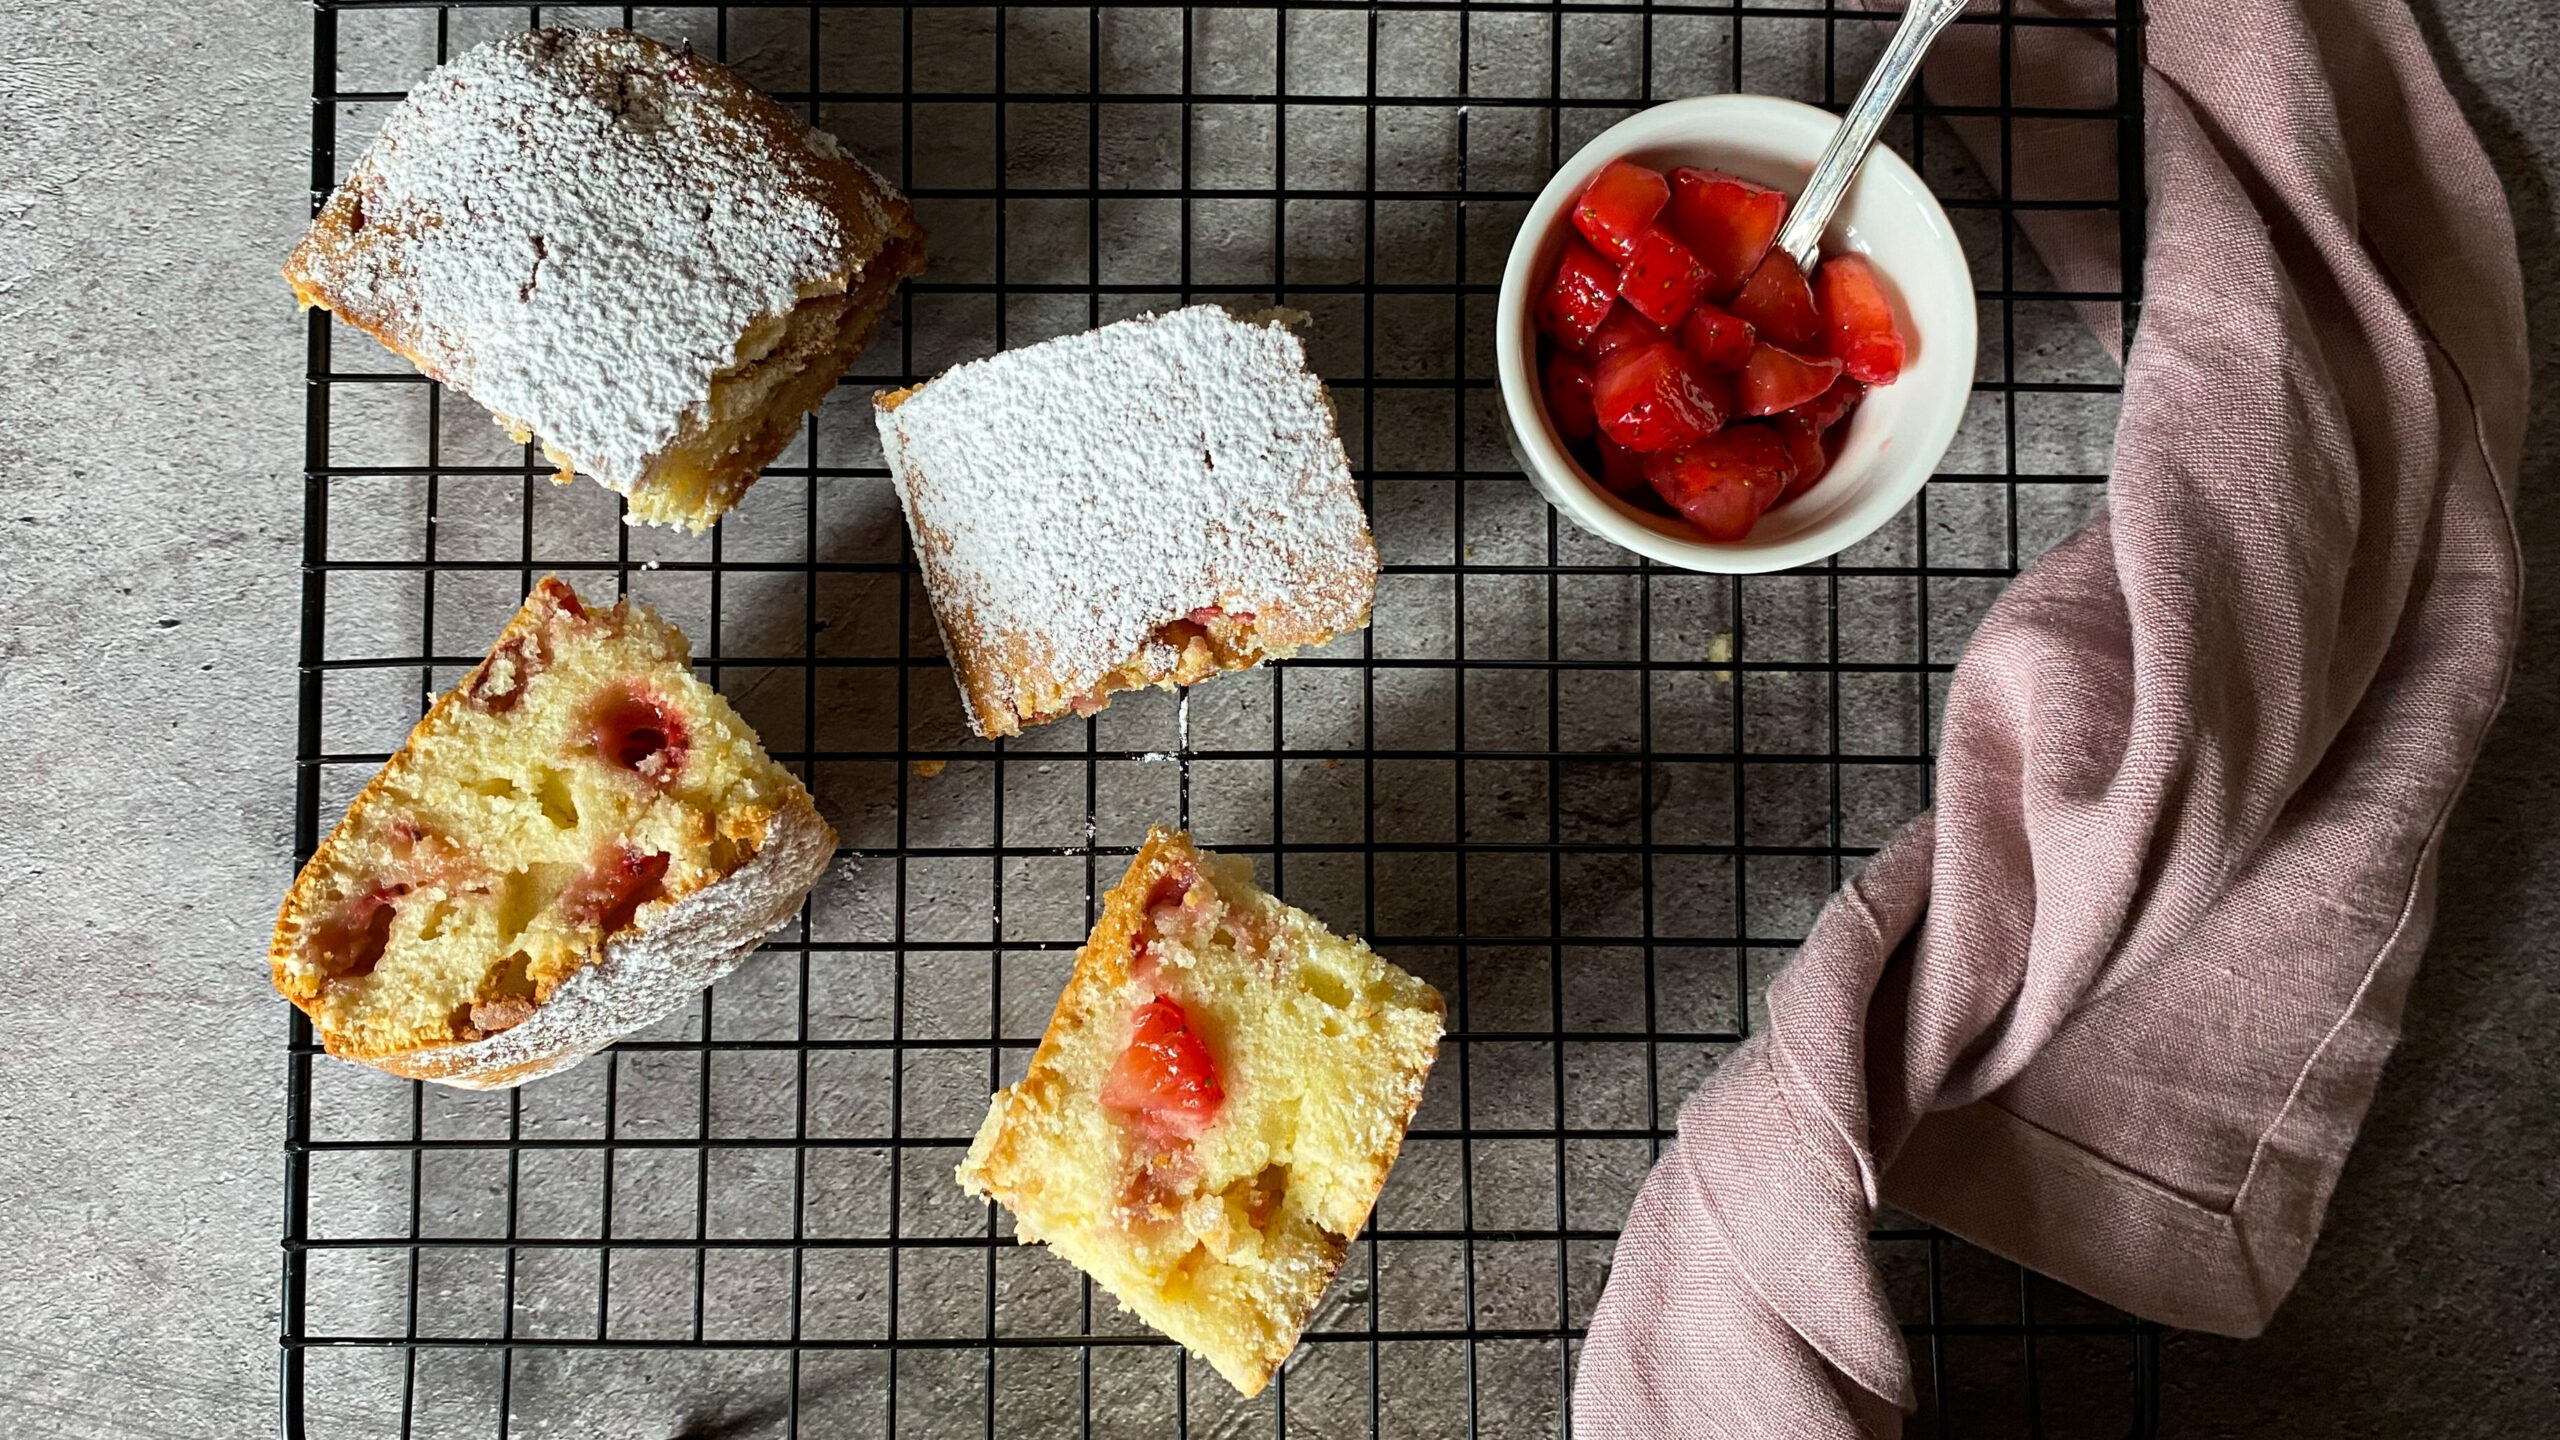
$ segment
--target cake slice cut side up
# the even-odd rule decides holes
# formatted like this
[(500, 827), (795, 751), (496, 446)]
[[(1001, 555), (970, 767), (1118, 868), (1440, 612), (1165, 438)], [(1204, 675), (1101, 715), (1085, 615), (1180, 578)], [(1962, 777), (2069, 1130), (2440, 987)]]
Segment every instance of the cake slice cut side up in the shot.
[(1023, 1243), (1045, 1242), (1150, 1324), (1200, 1356), (1246, 1396), (1258, 1393), (1289, 1355), (1379, 1196), (1421, 1095), (1443, 1030), (1444, 1003), (1432, 987), (1254, 886), (1249, 863), (1198, 850), (1185, 835), (1157, 829), (1108, 898), (1023, 1080), (997, 1094), (957, 1177), (963, 1188), (1005, 1206)]
[(1245, 319), (1204, 304), (1126, 321), (965, 363), (922, 385), (875, 397), (875, 414), (936, 618), (975, 733), (994, 738), (1070, 714), (1092, 714), (1123, 690), (1187, 684), (1291, 655), (1368, 624), (1379, 564), (1323, 384), (1309, 371), (1303, 346), (1276, 312)]
[(728, 702), (693, 676), (685, 637), (637, 602), (590, 608), (566, 583), (542, 579), (480, 664), (435, 703), (305, 866), (282, 906), (270, 955), (277, 990), (308, 1014), (328, 1053), (411, 1077), (482, 1089), (510, 1085), (562, 1067), (667, 1014), (751, 954), (769, 931), (789, 920), (832, 857), (835, 839), (797, 778), (772, 761)]

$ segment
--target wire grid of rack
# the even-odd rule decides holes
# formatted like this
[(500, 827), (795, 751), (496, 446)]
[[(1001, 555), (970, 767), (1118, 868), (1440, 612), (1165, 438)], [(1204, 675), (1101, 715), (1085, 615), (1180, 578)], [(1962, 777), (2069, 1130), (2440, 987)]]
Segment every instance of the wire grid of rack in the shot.
[[(2000, 582), (2091, 513), (2101, 495), (2117, 377), (2082, 323), (2094, 305), (2134, 323), (2139, 292), (2059, 290), (2019, 229), (2036, 212), (2110, 216), (2139, 275), (2139, 16), (2132, 3), (2071, 19), (1990, 0), (1963, 23), (1997, 32), (1998, 105), (1909, 104), (1886, 138), (1941, 192), (1980, 278), (1983, 348), (1973, 414), (1927, 496), (1885, 532), (1818, 569), (1740, 580), (1659, 569), (1564, 526), (1518, 480), (1492, 412), (1491, 304), (1513, 225), (1560, 157), (1657, 97), (1752, 88), (1840, 107), (1881, 44), (1883, 24), (1842, 4), (1320, 3), (1246, 7), (541, 7), (322, 0), (315, 15), (312, 187), (324, 196), (409, 82), (460, 47), (527, 24), (630, 24), (726, 59), (907, 186), (933, 236), (933, 260), (856, 371), (728, 522), (700, 540), (627, 529), (600, 487), (561, 488), (478, 412), (315, 313), (311, 324), (297, 842), (302, 853), (543, 571), (647, 598), (694, 637), (698, 664), (814, 789), (847, 846), (798, 922), (689, 1010), (565, 1075), (496, 1096), (419, 1087), (322, 1059), (304, 1020), (292, 1019), (282, 1291), (282, 1429), (285, 1435), (1563, 1434), (1575, 1352), (1627, 1206), (1689, 1088), (1754, 1022), (1754, 1000), (1841, 877), (1928, 798), (1934, 721), (1952, 659)], [(1395, 1177), (1291, 1366), (1247, 1403), (949, 1182), (988, 1090), (1018, 1075), (1100, 894), (1153, 821), (1255, 859), (1262, 881), (1434, 981), (1451, 999), (1451, 1033)], [(967, 737), (868, 423), (867, 396), (971, 356), (1195, 298), (1303, 309), (1386, 559), (1374, 627), (1289, 663), (986, 744)], [(2157, 1401), (2154, 1331), (1921, 1225), (1889, 1217), (1875, 1244), (1915, 1353), (1926, 1434), (2150, 1434)], [(2106, 105), (2031, 105), (2016, 59), (2053, 27), (2099, 29), (2119, 47), (2118, 90)], [(2119, 161), (2090, 194), (2009, 194), (2013, 125), (2099, 126)]]

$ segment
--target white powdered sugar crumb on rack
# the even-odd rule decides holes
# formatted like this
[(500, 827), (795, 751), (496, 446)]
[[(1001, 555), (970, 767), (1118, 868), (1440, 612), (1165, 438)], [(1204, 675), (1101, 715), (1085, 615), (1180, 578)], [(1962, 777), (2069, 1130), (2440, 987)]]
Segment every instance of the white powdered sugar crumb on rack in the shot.
[(760, 319), (783, 314), (808, 295), (846, 288), (847, 226), (818, 197), (810, 166), (837, 147), (812, 131), (791, 147), (734, 111), (742, 87), (704, 61), (625, 32), (538, 30), (473, 49), (425, 78), (394, 113), (351, 177), (362, 199), (358, 227), (393, 227), (388, 243), (357, 244), (315, 265), (351, 314), (368, 312), (402, 331), (425, 369), (544, 438), (605, 484), (626, 492), (710, 394), (714, 377), (740, 361), (740, 341)]
[[(1243, 321), (1205, 304), (1115, 324), (960, 365), (878, 413), (885, 450), (917, 536), (939, 620), (1029, 651), (1028, 659), (1069, 691), (1085, 688), (1153, 643), (1161, 626), (1211, 606), (1235, 613), (1288, 609), (1332, 629), (1358, 624), (1366, 612), (1375, 556), (1328, 402), (1296, 336), (1277, 322)], [(1321, 577), (1359, 575), (1359, 593), (1323, 593)]]

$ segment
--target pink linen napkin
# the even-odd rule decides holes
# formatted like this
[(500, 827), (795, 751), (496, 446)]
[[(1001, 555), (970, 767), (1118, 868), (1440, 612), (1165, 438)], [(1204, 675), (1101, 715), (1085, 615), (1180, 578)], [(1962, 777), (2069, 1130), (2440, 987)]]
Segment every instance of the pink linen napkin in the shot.
[[(2521, 286), (2505, 200), (2399, 0), (2150, 0), (2147, 55), (2148, 299), (2127, 365), (2108, 515), (2045, 557), (1996, 603), (1956, 671), (1945, 714), (1936, 812), (1911, 824), (1842, 889), (1769, 995), (1769, 1022), (1702, 1086), (1633, 1208), (1579, 1362), (1573, 1420), (1582, 1437), (1895, 1435), (1914, 1398), (1906, 1352), (1863, 1238), (1880, 1198), (2140, 1316), (2230, 1335), (2256, 1333), (2297, 1277), (2390, 1045), (2431, 914), (2438, 838), (2510, 671), (2520, 586), (2511, 504), (2527, 384)], [(2089, 273), (2067, 227), (2034, 234), (2059, 275)]]

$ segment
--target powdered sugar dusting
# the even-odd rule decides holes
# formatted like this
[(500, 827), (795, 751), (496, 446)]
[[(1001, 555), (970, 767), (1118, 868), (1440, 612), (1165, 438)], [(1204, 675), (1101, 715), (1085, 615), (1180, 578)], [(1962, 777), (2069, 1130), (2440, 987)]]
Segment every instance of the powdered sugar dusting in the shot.
[(392, 116), (331, 207), (352, 199), (347, 244), (306, 248), (305, 268), (338, 310), (394, 330), (425, 369), (547, 440), (593, 477), (626, 492), (709, 395), (713, 377), (740, 360), (739, 343), (758, 319), (782, 314), (807, 295), (843, 291), (868, 255), (848, 252), (865, 241), (829, 205), (821, 165), (842, 166), (834, 147), (716, 65), (631, 32), (535, 30), (473, 49), (424, 79)]
[(938, 620), (956, 651), (979, 643), (1074, 693), (1155, 645), (1159, 628), (1213, 605), (1230, 613), (1289, 614), (1309, 636), (1360, 624), (1370, 600), (1377, 561), (1326, 397), (1295, 335), (1276, 323), (1245, 322), (1209, 305), (1136, 319), (963, 364), (877, 414), (887, 455), (914, 530)]

